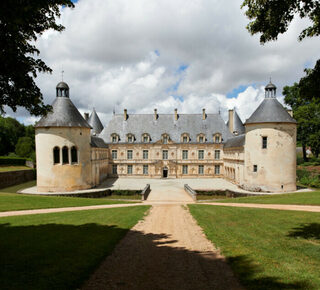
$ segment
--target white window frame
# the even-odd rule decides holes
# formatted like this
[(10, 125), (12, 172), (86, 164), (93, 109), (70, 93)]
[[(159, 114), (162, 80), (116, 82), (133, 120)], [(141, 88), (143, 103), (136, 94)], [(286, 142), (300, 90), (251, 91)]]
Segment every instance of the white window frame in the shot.
[(132, 173), (133, 175), (133, 165), (127, 165), (127, 174), (131, 175)]
[(148, 159), (149, 159), (148, 155), (149, 151), (147, 150), (143, 150), (143, 159), (147, 160)]
[(184, 160), (188, 160), (188, 150), (182, 150), (182, 159)]
[(214, 154), (215, 160), (220, 160), (220, 150), (215, 150)]
[(203, 175), (204, 173), (204, 165), (199, 165), (198, 168), (198, 173), (199, 175)]
[(148, 175), (149, 174), (148, 171), (149, 166), (147, 165), (143, 165), (143, 173), (144, 175)]
[(127, 150), (127, 158), (128, 160), (132, 160), (133, 158), (133, 150)]
[(117, 150), (112, 150), (112, 159), (115, 160), (117, 159)]
[(185, 174), (183, 175), (188, 174), (188, 165), (183, 165), (182, 168), (182, 174)]
[(203, 160), (204, 158), (204, 150), (198, 150), (198, 158), (199, 160)]
[(168, 151), (169, 150), (162, 150), (162, 159), (164, 160), (168, 160), (168, 154), (169, 156)]
[(214, 171), (215, 175), (220, 175), (220, 165), (215, 165), (215, 167)]

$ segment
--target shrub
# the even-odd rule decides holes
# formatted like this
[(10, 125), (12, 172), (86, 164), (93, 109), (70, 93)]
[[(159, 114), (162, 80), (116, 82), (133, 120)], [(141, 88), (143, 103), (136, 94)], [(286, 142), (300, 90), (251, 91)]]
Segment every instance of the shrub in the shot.
[(33, 142), (31, 138), (29, 137), (20, 137), (16, 145), (15, 150), (16, 154), (22, 157), (30, 157), (33, 151)]
[(16, 157), (0, 156), (0, 165), (25, 165), (27, 159), (26, 158)]

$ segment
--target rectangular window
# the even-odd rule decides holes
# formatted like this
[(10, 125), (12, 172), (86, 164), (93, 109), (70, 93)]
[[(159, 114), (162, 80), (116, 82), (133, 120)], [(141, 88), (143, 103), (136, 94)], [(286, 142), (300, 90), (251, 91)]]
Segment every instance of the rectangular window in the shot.
[(166, 144), (167, 144), (168, 140), (168, 137), (164, 136), (163, 139), (163, 143)]
[(133, 141), (133, 137), (132, 136), (128, 136), (128, 143), (132, 143)]
[(112, 159), (117, 159), (117, 150), (112, 150)]
[(143, 173), (144, 175), (148, 175), (148, 165), (143, 165)]
[(186, 174), (188, 174), (188, 165), (183, 165), (183, 169), (182, 167), (183, 171), (182, 169), (183, 172), (181, 173)]
[(220, 150), (215, 150), (215, 159), (218, 160), (220, 159)]
[(258, 165), (253, 165), (253, 172), (257, 172), (258, 167), (256, 166)]
[(148, 159), (148, 150), (143, 150), (143, 159)]
[(143, 138), (143, 142), (146, 143), (148, 143), (148, 136), (144, 136)]
[(199, 150), (198, 153), (198, 158), (199, 160), (203, 160), (204, 158), (204, 150)]
[(200, 136), (199, 139), (199, 143), (203, 143), (204, 139), (203, 136)]
[(183, 143), (187, 143), (188, 141), (188, 137), (187, 136), (183, 136)]
[(116, 143), (117, 141), (117, 137), (116, 136), (112, 136), (112, 143)]
[(117, 174), (117, 166), (118, 165), (114, 164), (112, 166), (112, 174)]
[(219, 136), (215, 136), (215, 143), (220, 143), (220, 136), (218, 135)]
[(265, 149), (267, 148), (267, 137), (262, 137), (262, 148)]
[(132, 150), (128, 150), (127, 153), (127, 159), (130, 159), (128, 160), (132, 159), (133, 155), (133, 151)]
[(162, 153), (163, 160), (167, 160), (168, 158), (168, 150), (163, 150)]
[(204, 175), (204, 165), (199, 165), (198, 170), (198, 174), (202, 175), (203, 173)]
[(215, 174), (218, 175), (220, 174), (220, 165), (215, 165)]
[(182, 159), (187, 160), (188, 158), (188, 150), (183, 150), (182, 155)]
[(133, 168), (133, 166), (132, 165), (128, 165), (127, 168), (127, 174), (132, 174)]

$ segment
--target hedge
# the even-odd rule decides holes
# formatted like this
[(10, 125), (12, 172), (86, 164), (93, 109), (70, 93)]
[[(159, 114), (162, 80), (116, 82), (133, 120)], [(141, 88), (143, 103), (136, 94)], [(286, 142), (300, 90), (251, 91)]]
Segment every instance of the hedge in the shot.
[(26, 163), (27, 158), (16, 157), (0, 156), (0, 165), (25, 165)]

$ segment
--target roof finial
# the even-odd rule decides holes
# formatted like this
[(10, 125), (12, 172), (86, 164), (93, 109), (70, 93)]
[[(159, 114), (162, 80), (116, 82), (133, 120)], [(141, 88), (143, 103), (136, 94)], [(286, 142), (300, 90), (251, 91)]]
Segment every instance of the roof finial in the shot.
[(63, 77), (64, 71), (63, 68), (61, 72), (61, 78), (63, 82)]
[(271, 80), (271, 75), (270, 77), (269, 80), (270, 78), (270, 83), (272, 83)]

